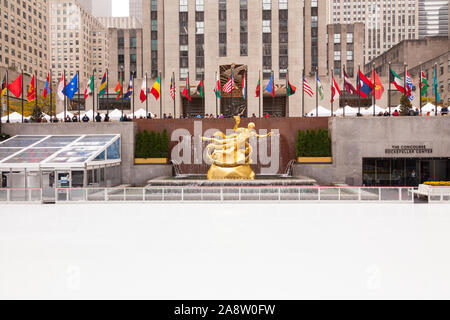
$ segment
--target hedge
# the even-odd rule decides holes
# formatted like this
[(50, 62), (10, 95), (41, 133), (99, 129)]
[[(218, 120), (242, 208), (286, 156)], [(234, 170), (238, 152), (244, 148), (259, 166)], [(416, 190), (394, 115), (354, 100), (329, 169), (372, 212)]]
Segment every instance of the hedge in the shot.
[(331, 140), (328, 133), (328, 130), (320, 129), (318, 130), (308, 130), (304, 131), (300, 130), (298, 133), (296, 149), (297, 157), (332, 157)]
[(6, 134), (0, 134), (0, 141), (2, 141), (6, 140), (10, 138), (10, 136)]
[(153, 131), (149, 133), (146, 129), (142, 132), (140, 132), (136, 135), (135, 158), (169, 158), (169, 138), (166, 130), (164, 130), (162, 134), (160, 133), (156, 133)]

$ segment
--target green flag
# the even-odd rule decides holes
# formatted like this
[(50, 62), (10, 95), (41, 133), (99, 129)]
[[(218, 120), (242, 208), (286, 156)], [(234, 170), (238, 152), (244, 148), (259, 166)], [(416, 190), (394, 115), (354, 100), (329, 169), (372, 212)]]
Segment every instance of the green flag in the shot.
[(324, 98), (324, 92), (323, 87), (319, 78), (318, 74), (316, 74), (316, 78), (318, 90), (319, 94), (321, 98), (322, 101)]
[(428, 80), (427, 80), (423, 71), (422, 70), (421, 77), (421, 85), (422, 87), (421, 92), (421, 96), (426, 96), (428, 88), (429, 88)]
[(440, 101), (439, 88), (439, 84), (437, 78), (437, 69), (435, 66), (434, 75), (434, 82), (433, 86), (434, 88), (434, 92), (436, 96), (436, 102), (438, 102)]
[(204, 89), (203, 80), (201, 80), (197, 88), (197, 90), (199, 93), (200, 97), (202, 97), (203, 99), (204, 95)]

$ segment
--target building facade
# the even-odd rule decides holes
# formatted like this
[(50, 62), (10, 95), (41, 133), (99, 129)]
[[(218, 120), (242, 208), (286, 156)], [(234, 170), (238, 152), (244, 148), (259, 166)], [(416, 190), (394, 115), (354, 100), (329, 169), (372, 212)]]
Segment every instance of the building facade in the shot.
[(448, 36), (449, 24), (449, 4), (448, 0), (419, 0), (418, 5), (419, 27), (419, 38), (421, 39), (425, 37), (436, 36)]
[(37, 79), (45, 79), (49, 68), (49, 22), (49, 6), (48, 1), (42, 0), (34, 1), (33, 5), (28, 1), (0, 1), (0, 66), (18, 71), (23, 71), (28, 74), (37, 73)]
[(111, 17), (112, 15), (112, 0), (94, 0), (96, 1), (92, 1), (92, 14), (96, 17)]
[(399, 42), (408, 39), (418, 39), (419, 35), (418, 0), (383, 0), (379, 1), (363, 0), (350, 0), (346, 1), (338, 0), (328, 0), (328, 23), (331, 24), (339, 23), (344, 24), (358, 22), (363, 22), (365, 25), (365, 62), (367, 63)]
[(143, 19), (143, 10), (142, 12), (143, 5), (146, 6), (146, 2), (155, 2), (157, 1), (147, 0), (143, 0), (145, 1), (139, 0), (129, 0), (129, 16), (131, 17), (135, 17), (138, 21), (143, 22), (142, 17)]

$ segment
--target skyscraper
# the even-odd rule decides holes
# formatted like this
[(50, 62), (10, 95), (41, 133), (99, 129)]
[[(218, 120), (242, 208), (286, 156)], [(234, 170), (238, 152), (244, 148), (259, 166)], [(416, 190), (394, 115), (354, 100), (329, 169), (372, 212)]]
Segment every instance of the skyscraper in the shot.
[(423, 38), (429, 36), (448, 36), (449, 16), (449, 0), (419, 0), (418, 8), (419, 22), (419, 38)]
[(92, 2), (92, 14), (97, 17), (111, 17), (112, 15), (112, 0), (96, 0)]
[[(129, 16), (131, 17), (135, 17), (138, 21), (142, 22), (143, 13), (141, 12), (143, 11), (142, 4), (142, 0), (129, 0)], [(157, 5), (158, 0), (145, 0), (146, 2), (150, 2), (155, 5)]]

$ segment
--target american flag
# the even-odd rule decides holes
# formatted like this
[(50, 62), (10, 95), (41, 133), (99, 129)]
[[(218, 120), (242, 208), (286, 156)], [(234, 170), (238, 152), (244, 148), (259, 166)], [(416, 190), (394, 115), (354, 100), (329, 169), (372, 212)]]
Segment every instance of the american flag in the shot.
[(223, 88), (223, 91), (227, 93), (231, 93), (235, 86), (234, 77), (234, 73), (232, 70), (231, 75), (228, 81)]
[(174, 78), (171, 78), (170, 87), (170, 95), (173, 101), (174, 99), (175, 101), (175, 93), (176, 89), (174, 88), (173, 79)]
[(314, 93), (312, 89), (308, 83), (305, 77), (303, 79), (304, 92), (308, 94), (311, 97), (313, 97)]

